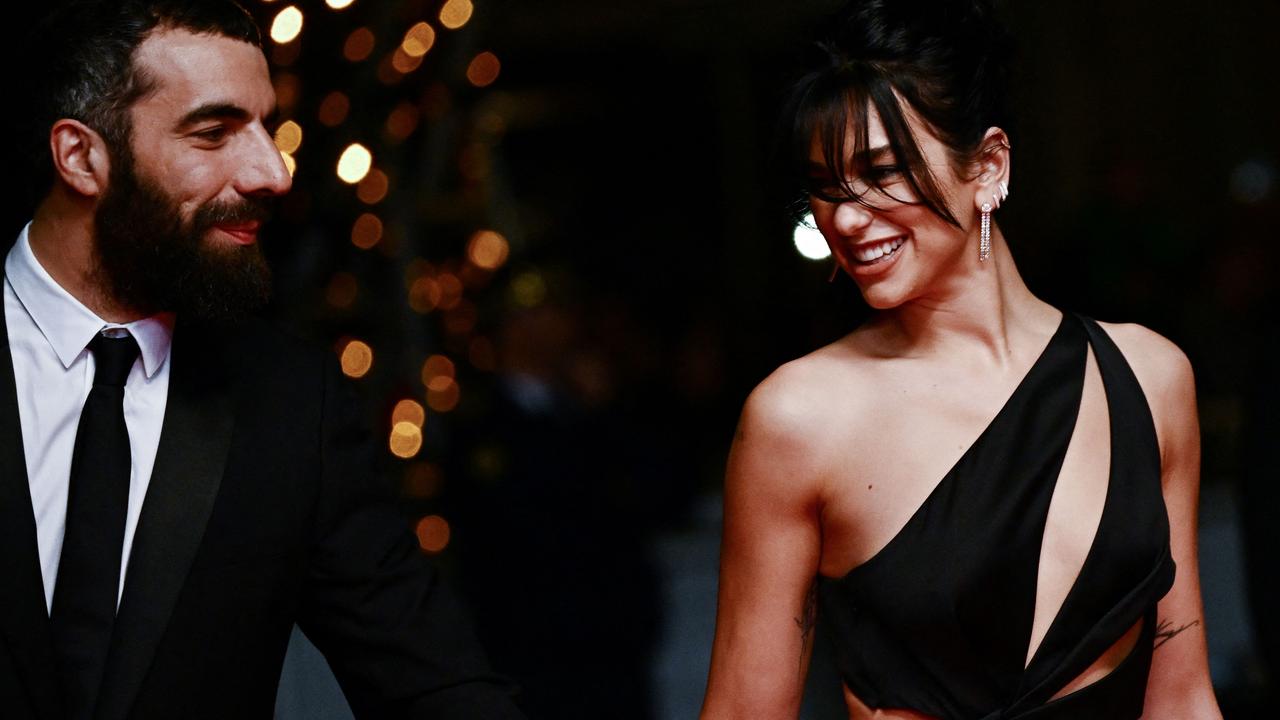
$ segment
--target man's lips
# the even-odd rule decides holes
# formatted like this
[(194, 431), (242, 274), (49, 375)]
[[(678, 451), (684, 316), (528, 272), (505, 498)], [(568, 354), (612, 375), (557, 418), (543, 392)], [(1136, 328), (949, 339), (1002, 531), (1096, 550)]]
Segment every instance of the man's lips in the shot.
[(239, 243), (245, 245), (253, 244), (257, 239), (257, 235), (262, 223), (255, 221), (250, 222), (218, 224), (213, 227), (226, 234)]

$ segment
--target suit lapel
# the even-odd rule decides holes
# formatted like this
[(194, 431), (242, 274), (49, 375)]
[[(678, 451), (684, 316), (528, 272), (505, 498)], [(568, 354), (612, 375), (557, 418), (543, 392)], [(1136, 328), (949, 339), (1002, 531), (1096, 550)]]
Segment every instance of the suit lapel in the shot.
[(175, 330), (167, 403), (157, 455), (126, 572), (125, 585), (108, 656), (106, 674), (96, 714), (98, 720), (121, 720), (128, 715), (163, 635), (205, 531), (220, 486), (233, 430), (233, 399), (217, 350), (204, 341), (208, 335), (181, 323)]
[(0, 336), (4, 340), (0, 352), (0, 579), (0, 625), (13, 656), (15, 665), (39, 717), (52, 718), (61, 716), (62, 712), (54, 678), (55, 664), (49, 631), (34, 519), (21, 430), (15, 379), (2, 300), (0, 300)]

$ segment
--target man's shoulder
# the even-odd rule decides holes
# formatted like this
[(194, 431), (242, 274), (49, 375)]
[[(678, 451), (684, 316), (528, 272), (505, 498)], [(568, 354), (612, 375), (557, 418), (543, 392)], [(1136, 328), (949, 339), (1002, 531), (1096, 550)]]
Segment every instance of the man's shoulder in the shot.
[(190, 354), (200, 354), (220, 365), (233, 375), (245, 378), (256, 378), (291, 384), (318, 382), (330, 364), (337, 363), (332, 355), (315, 343), (303, 339), (272, 321), (258, 317), (251, 317), (232, 326), (209, 326), (196, 323), (185, 324), (180, 321), (174, 337), (175, 354), (181, 357), (187, 348), (191, 348)]

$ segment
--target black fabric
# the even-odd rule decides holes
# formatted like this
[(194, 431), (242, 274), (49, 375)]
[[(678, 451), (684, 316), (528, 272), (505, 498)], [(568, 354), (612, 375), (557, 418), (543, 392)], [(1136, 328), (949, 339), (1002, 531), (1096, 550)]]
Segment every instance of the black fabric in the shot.
[[(452, 592), (421, 551), (387, 484), (374, 473), (376, 447), (360, 418), (359, 407), (332, 354), (303, 348), (259, 322), (213, 332), (180, 321), (175, 331), (165, 417), (155, 464), (133, 543), (94, 720), (267, 720), (273, 716), (277, 686), (291, 629), (296, 622), (326, 656), (358, 719), (517, 720), (523, 717), (512, 701), (512, 687), (490, 669)], [(61, 719), (60, 701), (45, 679), (54, 674), (24, 462), (9, 353), (0, 356), (0, 417), (0, 570), (12, 570), (15, 583), (0, 583), (0, 707), (4, 720)]]
[[(901, 530), (881, 551), (842, 578), (818, 578), (824, 625), (833, 633), (839, 667), (846, 685), (871, 708), (908, 709), (945, 720), (1055, 720), (1088, 717), (1098, 720), (1133, 720), (1140, 717), (1151, 655), (1156, 603), (1172, 586), (1175, 568), (1170, 554), (1168, 521), (1161, 488), (1159, 450), (1147, 402), (1128, 364), (1104, 331), (1094, 321), (1066, 313), (1055, 335), (997, 416), (946, 475)], [(1049, 505), (1078, 414), (1090, 344), (1102, 378), (1110, 416), (1111, 459), (1109, 482), (1100, 524), (1081, 571), (1038, 648), (1025, 668), (1035, 608), (1038, 565)], [(1140, 619), (1144, 626), (1137, 646), (1117, 669), (1097, 683), (1050, 702), (1050, 698), (1091, 665)]]
[(89, 720), (102, 678), (115, 616), (130, 483), (131, 457), (123, 406), (126, 379), (140, 352), (136, 341), (129, 335), (115, 338), (97, 334), (88, 346), (95, 360), (95, 377), (79, 420), (71, 465), (64, 537), (52, 602), (51, 625), (60, 681), (69, 720)]

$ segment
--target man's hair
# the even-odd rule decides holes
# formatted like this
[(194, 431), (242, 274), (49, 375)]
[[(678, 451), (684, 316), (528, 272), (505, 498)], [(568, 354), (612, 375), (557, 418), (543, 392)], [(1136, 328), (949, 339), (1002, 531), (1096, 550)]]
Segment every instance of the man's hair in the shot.
[(260, 30), (248, 12), (233, 0), (66, 0), (46, 15), (31, 34), (27, 58), (35, 76), (28, 87), (32, 96), (23, 141), (29, 151), (28, 162), (32, 178), (33, 202), (44, 198), (54, 181), (54, 169), (49, 149), (49, 131), (54, 123), (65, 118), (78, 120), (102, 135), (114, 160), (127, 159), (131, 134), (130, 107), (155, 89), (154, 79), (134, 62), (135, 51), (157, 29), (179, 29), (198, 34), (219, 35), (261, 46)]

